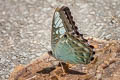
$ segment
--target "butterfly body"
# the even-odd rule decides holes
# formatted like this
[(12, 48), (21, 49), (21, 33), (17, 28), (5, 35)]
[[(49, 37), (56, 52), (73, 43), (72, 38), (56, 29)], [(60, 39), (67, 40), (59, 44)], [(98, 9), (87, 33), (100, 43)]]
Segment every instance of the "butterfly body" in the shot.
[(57, 8), (55, 12), (53, 17), (52, 28), (51, 39), (52, 51), (52, 55), (57, 59), (61, 61), (73, 64), (86, 64), (90, 63), (90, 62), (93, 57), (93, 52), (94, 54), (93, 48), (91, 48), (89, 44), (88, 44), (86, 39), (83, 38), (82, 34), (81, 34), (77, 31), (77, 27), (75, 26), (75, 22), (73, 20), (73, 16), (72, 18), (71, 13), (68, 7), (62, 7), (61, 9)]

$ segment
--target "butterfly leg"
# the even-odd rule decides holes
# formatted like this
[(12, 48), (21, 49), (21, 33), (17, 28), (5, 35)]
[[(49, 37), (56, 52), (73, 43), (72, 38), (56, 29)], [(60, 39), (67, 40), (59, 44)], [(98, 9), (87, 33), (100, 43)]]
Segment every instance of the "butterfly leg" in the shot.
[(59, 76), (63, 76), (67, 75), (68, 69), (68, 68), (67, 64), (63, 63), (64, 62), (59, 62), (57, 66), (56, 64), (56, 69), (54, 71), (55, 75), (61, 77)]
[(63, 73), (65, 73), (65, 74), (69, 72), (69, 65), (65, 63), (61, 62), (60, 63)]
[[(61, 67), (62, 68), (62, 72), (65, 73), (67, 73), (69, 69), (69, 65), (63, 62), (59, 62), (58, 65), (57, 67), (56, 65), (56, 68)], [(48, 54), (53, 57), (54, 57), (52, 53), (52, 51), (48, 51)]]

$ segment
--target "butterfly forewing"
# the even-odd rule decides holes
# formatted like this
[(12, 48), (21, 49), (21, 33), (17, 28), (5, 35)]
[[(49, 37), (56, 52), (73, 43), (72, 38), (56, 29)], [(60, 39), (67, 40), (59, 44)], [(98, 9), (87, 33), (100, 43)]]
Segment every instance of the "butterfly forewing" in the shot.
[[(51, 33), (52, 37), (51, 42), (52, 48), (54, 48), (59, 39), (67, 32), (70, 32), (74, 30), (73, 27), (73, 25), (68, 22), (71, 22), (72, 20), (71, 16), (72, 17), (71, 15), (66, 15), (70, 12), (68, 7), (64, 7), (64, 6), (61, 8), (56, 8), (56, 9), (54, 13), (52, 24), (52, 35)], [(69, 20), (68, 18), (69, 16)]]

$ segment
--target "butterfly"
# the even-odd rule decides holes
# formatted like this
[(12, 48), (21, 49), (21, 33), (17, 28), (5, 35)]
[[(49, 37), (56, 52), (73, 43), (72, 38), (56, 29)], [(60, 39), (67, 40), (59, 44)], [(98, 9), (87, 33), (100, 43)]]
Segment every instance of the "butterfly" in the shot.
[(81, 35), (78, 31), (78, 27), (76, 26), (74, 20), (73, 22), (73, 17), (71, 15), (70, 9), (68, 7), (64, 6), (60, 7), (62, 8), (56, 8), (55, 12), (54, 12), (52, 24), (51, 37), (51, 41), (52, 53), (49, 53), (58, 60), (66, 63), (77, 64), (87, 64), (91, 62), (94, 58), (95, 57), (93, 57), (95, 53), (93, 49), (95, 48), (87, 43), (89, 42), (85, 39), (84, 38), (82, 33)]

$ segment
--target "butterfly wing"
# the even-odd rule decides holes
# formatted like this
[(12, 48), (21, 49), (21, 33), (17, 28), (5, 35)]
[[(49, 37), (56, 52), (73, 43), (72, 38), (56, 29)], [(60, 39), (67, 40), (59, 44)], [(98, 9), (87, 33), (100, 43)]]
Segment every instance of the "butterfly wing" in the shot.
[(86, 64), (90, 63), (92, 56), (93, 58), (93, 53), (92, 49), (90, 49), (87, 45), (82, 42), (81, 42), (73, 36), (69, 34), (66, 34), (66, 36), (64, 36), (60, 39), (56, 45), (56, 48), (54, 52), (56, 58), (65, 62), (66, 62), (74, 64), (80, 64), (81, 63)]
[[(83, 36), (77, 31), (77, 26), (76, 28), (75, 23), (72, 18), (71, 13), (68, 7), (62, 7), (61, 9), (57, 8), (55, 12), (53, 17), (52, 30), (52, 36), (51, 43), (53, 51), (53, 56), (57, 59), (62, 60), (62, 61), (71, 63), (75, 64), (82, 63), (86, 64), (90, 62), (90, 58), (91, 59), (93, 55), (93, 51), (92, 50), (89, 46), (88, 44), (85, 44)], [(72, 34), (74, 33), (75, 35)], [(76, 37), (77, 36), (79, 37)]]

